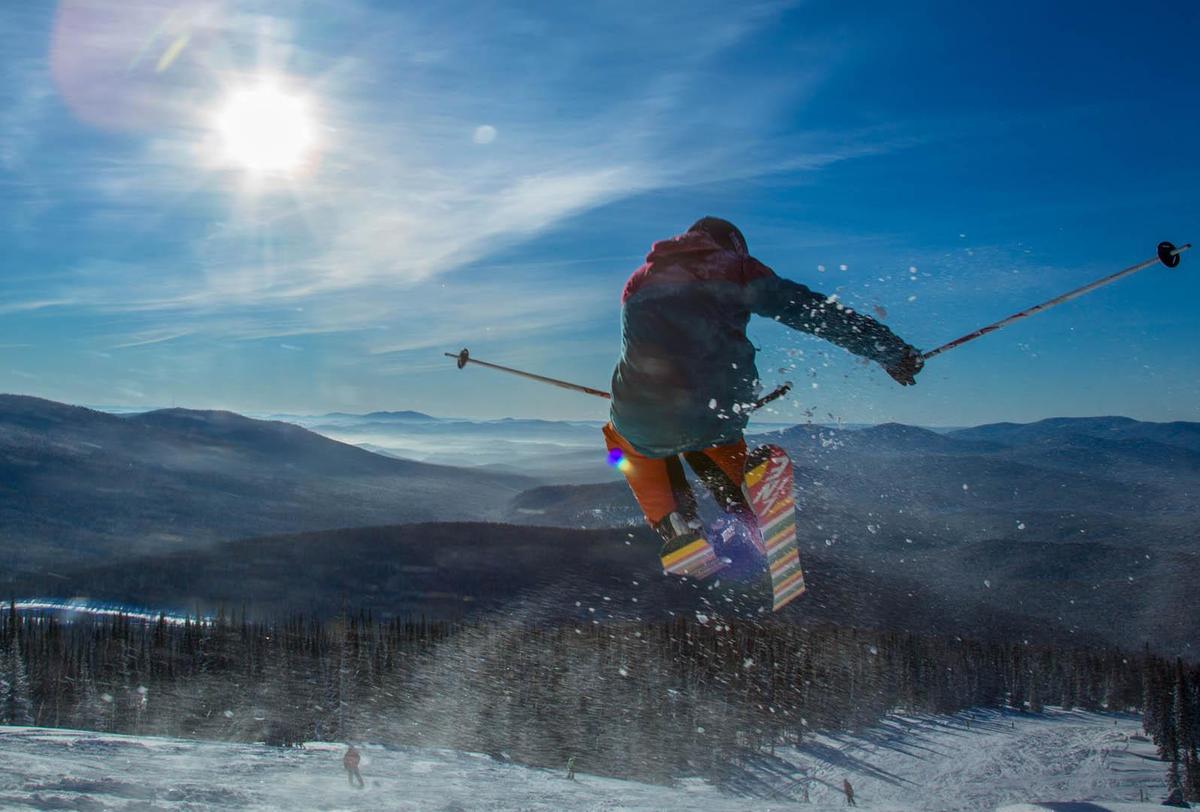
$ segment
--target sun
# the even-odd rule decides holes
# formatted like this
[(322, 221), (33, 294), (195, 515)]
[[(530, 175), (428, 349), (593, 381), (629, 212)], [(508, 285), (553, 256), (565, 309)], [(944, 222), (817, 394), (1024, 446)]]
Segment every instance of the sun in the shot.
[(316, 145), (316, 127), (310, 103), (305, 97), (287, 90), (271, 80), (263, 80), (256, 84), (232, 90), (213, 118), (213, 128), (218, 135), (226, 161), (256, 174), (293, 172), (304, 167), (312, 156)]

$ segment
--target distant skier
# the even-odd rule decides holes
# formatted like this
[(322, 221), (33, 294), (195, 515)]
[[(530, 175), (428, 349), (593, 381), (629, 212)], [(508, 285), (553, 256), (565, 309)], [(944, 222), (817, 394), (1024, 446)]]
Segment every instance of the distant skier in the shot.
[(755, 364), (756, 350), (745, 333), (751, 313), (773, 319), (797, 330), (811, 333), (878, 363), (901, 385), (912, 385), (923, 364), (918, 352), (880, 323), (798, 283), (784, 279), (749, 254), (744, 236), (731, 222), (706, 216), (680, 235), (653, 244), (644, 264), (627, 280), (622, 297), (622, 353), (613, 375), (610, 421), (604, 428), (610, 460), (623, 471), (647, 521), (662, 538), (661, 558), (665, 572), (703, 579), (721, 566), (698, 521), (695, 498), (684, 476), (681, 454), (725, 512), (753, 528), (754, 518), (741, 494), (747, 449), (743, 434), (760, 382)]
[(348, 781), (351, 786), (356, 786), (362, 789), (365, 785), (359, 769), (359, 765), (361, 761), (361, 754), (353, 744), (349, 744), (346, 752), (343, 758), (343, 764), (348, 776)]
[(857, 806), (855, 801), (853, 788), (847, 777), (843, 783), (843, 791), (845, 795), (847, 806)]

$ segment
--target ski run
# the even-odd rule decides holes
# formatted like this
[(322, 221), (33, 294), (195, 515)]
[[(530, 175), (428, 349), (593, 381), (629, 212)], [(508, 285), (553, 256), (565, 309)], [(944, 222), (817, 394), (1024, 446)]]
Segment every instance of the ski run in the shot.
[(845, 809), (844, 781), (850, 781), (858, 808), (880, 810), (994, 810), (1022, 812), (1051, 809), (1126, 812), (1161, 808), (1165, 771), (1135, 716), (1049, 709), (1039, 716), (978, 710), (945, 717), (896, 715), (857, 734), (811, 736), (800, 749), (782, 748), (740, 768), (722, 782), (688, 777), (666, 787), (580, 774), (570, 781), (565, 770), (529, 769), (476, 753), (360, 744), (365, 789), (350, 788), (342, 767), (343, 743), (310, 743), (300, 750), (259, 745), (130, 736), (40, 728), (0, 727), (0, 810), (399, 810), (405, 812), (472, 812), (476, 810), (519, 810), (526, 812), (656, 812), (679, 809), (712, 812)]

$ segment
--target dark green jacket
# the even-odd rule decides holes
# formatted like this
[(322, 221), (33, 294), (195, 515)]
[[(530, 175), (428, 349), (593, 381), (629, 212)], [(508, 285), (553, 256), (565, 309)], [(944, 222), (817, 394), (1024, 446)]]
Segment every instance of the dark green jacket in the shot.
[(885, 326), (795, 282), (780, 277), (756, 259), (723, 248), (704, 232), (691, 232), (654, 244), (643, 265), (627, 280), (622, 299), (622, 354), (613, 375), (611, 421), (637, 451), (649, 456), (663, 457), (738, 441), (748, 421), (747, 406), (757, 398), (759, 383), (754, 348), (745, 335), (751, 314), (771, 318), (797, 330), (811, 333), (888, 367), (913, 349)]

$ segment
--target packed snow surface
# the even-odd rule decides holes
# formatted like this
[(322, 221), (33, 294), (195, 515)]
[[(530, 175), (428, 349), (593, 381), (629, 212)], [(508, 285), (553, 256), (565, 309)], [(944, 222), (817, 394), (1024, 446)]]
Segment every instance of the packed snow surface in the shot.
[[(350, 788), (341, 763), (343, 744), (311, 743), (299, 749), (34, 728), (0, 727), (0, 809), (143, 810), (393, 810), (431, 812), (518, 810), (525, 812), (660, 812), (664, 810), (746, 811), (844, 809), (843, 780), (850, 780), (859, 808), (881, 810), (1086, 810), (1092, 812), (1157, 808), (1137, 801), (1161, 799), (1165, 772), (1134, 716), (1051, 710), (1041, 716), (978, 711), (947, 717), (896, 716), (856, 735), (811, 736), (800, 749), (781, 748), (740, 768), (721, 782), (689, 777), (668, 788), (582, 774), (568, 781), (565, 771), (520, 767), (478, 754), (442, 750), (362, 745), (365, 789)], [(807, 785), (810, 803), (803, 803), (803, 786)]]

